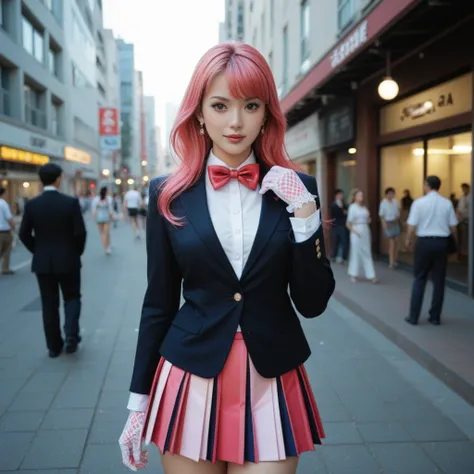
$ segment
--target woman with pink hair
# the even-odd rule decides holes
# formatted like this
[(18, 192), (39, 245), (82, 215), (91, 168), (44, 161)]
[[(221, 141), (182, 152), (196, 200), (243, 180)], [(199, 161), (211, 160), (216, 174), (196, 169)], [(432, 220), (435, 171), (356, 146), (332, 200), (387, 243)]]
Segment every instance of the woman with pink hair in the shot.
[[(141, 445), (153, 443), (158, 447), (165, 474), (239, 474), (250, 473), (295, 474), (300, 454), (321, 443), (324, 433), (316, 402), (303, 364), (311, 353), (295, 309), (305, 318), (314, 318), (323, 313), (336, 285), (326, 256), (315, 179), (297, 171), (286, 155), (284, 146), (285, 122), (279, 103), (272, 73), (263, 56), (251, 46), (240, 43), (224, 43), (210, 49), (198, 63), (184, 97), (171, 134), (171, 146), (181, 163), (177, 172), (151, 182), (147, 226), (148, 285), (144, 298), (128, 406), (129, 416), (119, 441), (124, 464), (133, 470), (147, 466), (147, 454)], [(185, 302), (180, 306), (181, 291)]]

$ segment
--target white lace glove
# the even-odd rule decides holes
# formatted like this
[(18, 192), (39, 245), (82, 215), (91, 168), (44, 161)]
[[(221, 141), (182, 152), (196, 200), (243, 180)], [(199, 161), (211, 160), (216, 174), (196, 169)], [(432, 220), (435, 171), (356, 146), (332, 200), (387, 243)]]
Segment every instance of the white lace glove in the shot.
[(119, 444), (121, 451), (123, 464), (135, 472), (137, 469), (146, 467), (148, 458), (148, 453), (142, 450), (142, 437), (146, 416), (145, 412), (130, 411), (129, 416), (123, 431), (119, 439)]
[(288, 204), (287, 211), (291, 213), (295, 211), (295, 209), (300, 208), (307, 202), (314, 202), (316, 196), (311, 194), (307, 189), (295, 171), (290, 169), (277, 166), (273, 166), (263, 179), (260, 191), (262, 195), (270, 189), (281, 199)]

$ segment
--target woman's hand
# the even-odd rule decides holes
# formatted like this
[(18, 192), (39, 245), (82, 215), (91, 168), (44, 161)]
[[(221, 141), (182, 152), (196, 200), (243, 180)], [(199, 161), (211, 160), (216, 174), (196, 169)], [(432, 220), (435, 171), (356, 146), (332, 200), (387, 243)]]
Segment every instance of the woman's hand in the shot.
[(287, 211), (291, 213), (297, 209), (301, 209), (305, 203), (312, 203), (316, 197), (309, 192), (295, 171), (290, 169), (278, 166), (273, 166), (263, 179), (260, 194), (263, 194), (271, 189), (278, 197), (288, 204)]
[(137, 471), (137, 469), (146, 467), (148, 458), (148, 453), (142, 450), (142, 440), (143, 432), (146, 416), (145, 412), (130, 411), (130, 413), (123, 431), (119, 439), (119, 444), (121, 451), (123, 464), (133, 471)]

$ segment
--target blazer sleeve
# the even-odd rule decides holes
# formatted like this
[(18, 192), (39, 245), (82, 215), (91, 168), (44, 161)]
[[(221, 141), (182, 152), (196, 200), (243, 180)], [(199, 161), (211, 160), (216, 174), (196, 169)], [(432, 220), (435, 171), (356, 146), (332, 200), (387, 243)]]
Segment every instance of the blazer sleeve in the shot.
[(159, 212), (157, 208), (159, 188), (163, 178), (157, 178), (150, 184), (150, 197), (148, 207), (146, 233), (147, 261), (147, 275), (148, 283), (143, 303), (134, 366), (130, 388), (131, 392), (142, 394), (149, 394), (156, 369), (160, 359), (160, 346), (179, 307), (181, 290), (181, 274), (170, 241), (166, 227), (165, 219)]
[(30, 213), (30, 208), (29, 203), (26, 203), (24, 210), (23, 216), (20, 227), (19, 234), (19, 239), (31, 253), (34, 253), (35, 245), (35, 239), (33, 235), (33, 226)]
[(86, 237), (87, 233), (83, 217), (80, 206), (79, 199), (74, 198), (72, 207), (73, 225), (73, 232), (79, 254), (82, 255), (85, 249)]
[[(323, 229), (321, 224), (314, 234), (307, 240), (299, 243), (295, 241), (293, 233), (290, 231), (290, 239), (292, 243), (293, 257), (290, 279), (290, 292), (291, 298), (296, 308), (301, 315), (306, 318), (313, 318), (318, 316), (324, 312), (327, 306), (329, 300), (335, 289), (335, 282), (329, 261), (326, 256)], [(311, 194), (318, 196), (318, 191), (316, 181), (313, 177), (305, 177), (305, 184)], [(319, 198), (316, 199), (318, 209), (320, 207)]]

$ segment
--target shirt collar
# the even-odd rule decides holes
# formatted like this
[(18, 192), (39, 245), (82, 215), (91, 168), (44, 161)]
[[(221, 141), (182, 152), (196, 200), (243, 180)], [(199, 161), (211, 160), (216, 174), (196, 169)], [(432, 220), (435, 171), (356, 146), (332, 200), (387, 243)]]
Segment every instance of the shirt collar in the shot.
[(56, 187), (51, 185), (46, 185), (48, 186), (44, 186), (43, 191), (57, 191), (57, 188)]
[[(231, 169), (231, 167), (223, 161), (214, 155), (212, 148), (209, 154), (207, 162), (206, 167), (216, 165), (225, 167)], [(241, 169), (240, 168), (249, 164), (254, 164), (256, 163), (256, 159), (253, 150), (250, 155), (237, 169)]]

